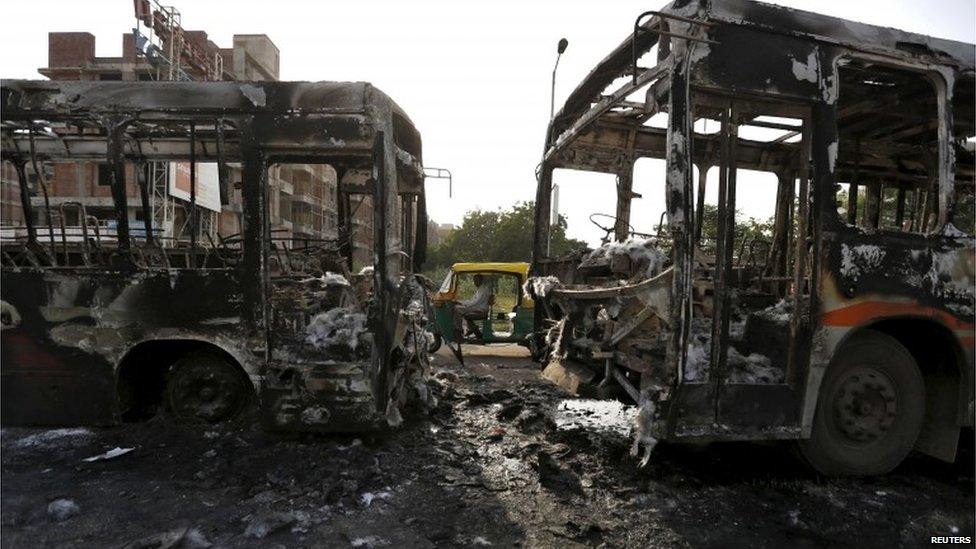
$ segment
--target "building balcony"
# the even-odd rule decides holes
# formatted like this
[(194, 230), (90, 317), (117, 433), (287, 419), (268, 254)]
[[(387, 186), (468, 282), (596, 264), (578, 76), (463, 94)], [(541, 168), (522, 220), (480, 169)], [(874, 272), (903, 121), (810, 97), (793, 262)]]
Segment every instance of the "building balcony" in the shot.
[(304, 193), (301, 189), (296, 189), (295, 193), (291, 195), (291, 199), (293, 203), (301, 203), (313, 205), (321, 205), (322, 201), (322, 197), (317, 197), (311, 194)]
[[(64, 203), (71, 202), (78, 202), (87, 207), (114, 207), (114, 200), (110, 197), (50, 196), (49, 201), (51, 207), (57, 207)], [(31, 205), (37, 207), (45, 207), (45, 201), (43, 196), (31, 196)], [(141, 206), (141, 202), (137, 199), (129, 197), (128, 204), (130, 207)]]

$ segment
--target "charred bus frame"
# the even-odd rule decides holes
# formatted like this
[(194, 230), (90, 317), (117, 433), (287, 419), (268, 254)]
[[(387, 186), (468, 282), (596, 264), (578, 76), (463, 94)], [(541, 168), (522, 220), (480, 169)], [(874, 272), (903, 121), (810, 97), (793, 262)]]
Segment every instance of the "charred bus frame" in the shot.
[[(960, 426), (973, 425), (973, 239), (972, 235), (974, 46), (745, 0), (678, 0), (659, 11), (640, 14), (631, 35), (596, 66), (574, 90), (549, 125), (544, 160), (538, 174), (533, 275), (557, 275), (563, 284), (548, 288), (536, 321), (538, 345), (557, 319), (562, 333), (548, 338), (550, 365), (567, 355), (586, 364), (586, 373), (563, 371), (554, 378), (578, 384), (581, 378), (619, 382), (641, 405), (639, 441), (652, 448), (654, 440), (799, 439), (809, 460), (823, 472), (856, 474), (884, 472), (895, 466), (912, 447), (942, 459), (954, 459)], [(580, 257), (547, 258), (553, 171), (562, 168), (617, 175), (616, 241), (630, 237), (634, 160), (643, 157), (665, 159), (666, 224), (654, 238), (668, 251), (670, 267), (656, 277), (604, 283)], [(754, 288), (765, 297), (790, 300), (789, 318), (772, 362), (784, 375), (772, 383), (735, 382), (729, 370), (731, 310), (748, 307)], [(745, 259), (735, 224), (736, 171), (743, 169), (773, 172), (778, 178), (775, 224), (758, 263)], [(898, 379), (861, 387), (850, 375), (871, 351), (908, 364)], [(708, 375), (692, 379), (689, 354), (696, 320), (708, 320)], [(702, 235), (708, 168), (718, 167), (717, 227), (713, 245)], [(748, 139), (738, 133), (747, 126), (782, 132), (773, 139)], [(717, 120), (718, 132), (702, 132), (701, 119)], [(659, 113), (667, 113), (667, 126), (650, 123)], [(844, 392), (863, 395), (849, 403)], [(647, 55), (657, 64), (643, 66)]]
[[(420, 323), (402, 311), (414, 293), (412, 278), (400, 276), (423, 262), (426, 245), (426, 221), (420, 136), (404, 112), (386, 95), (367, 83), (104, 82), (6, 81), (2, 83), (2, 156), (16, 166), (27, 231), (2, 242), (3, 358), (3, 422), (38, 424), (107, 424), (177, 399), (179, 411), (191, 419), (220, 420), (234, 415), (256, 399), (264, 416), (273, 427), (335, 431), (369, 428), (397, 422), (407, 371), (416, 367), (417, 354), (405, 348), (404, 334)], [(147, 164), (189, 160), (192, 177), (197, 162), (217, 162), (223, 205), (236, 184), (240, 190), (242, 235), (217, 242), (188, 241), (161, 247), (148, 214)], [(45, 214), (48, 226), (39, 229), (30, 201), (31, 194), (48, 194), (40, 165), (49, 161), (107, 161), (118, 232), (113, 239), (95, 239), (83, 218), (84, 238), (72, 242), (56, 232), (49, 208)], [(268, 167), (280, 163), (329, 163), (338, 172), (339, 240), (277, 239), (269, 227)], [(367, 330), (352, 344), (314, 349), (304, 338), (315, 313), (342, 308), (338, 320), (353, 315)], [(355, 230), (349, 204), (353, 194), (373, 201), (373, 273), (352, 274), (351, 232)], [(135, 164), (136, 183), (147, 226), (143, 232), (129, 230), (125, 165)], [(241, 182), (228, 181), (228, 164), (241, 165)], [(33, 186), (26, 176), (28, 166), (38, 177)]]

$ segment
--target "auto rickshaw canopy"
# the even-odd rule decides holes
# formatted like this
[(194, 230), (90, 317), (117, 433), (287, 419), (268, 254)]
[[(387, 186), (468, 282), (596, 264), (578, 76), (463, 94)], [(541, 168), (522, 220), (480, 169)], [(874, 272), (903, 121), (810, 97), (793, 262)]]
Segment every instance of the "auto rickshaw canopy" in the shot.
[(482, 263), (478, 262), (464, 262), (454, 264), (451, 269), (453, 273), (485, 273), (489, 272), (500, 273), (508, 273), (521, 275), (523, 279), (527, 276), (530, 264), (526, 262), (486, 262)]

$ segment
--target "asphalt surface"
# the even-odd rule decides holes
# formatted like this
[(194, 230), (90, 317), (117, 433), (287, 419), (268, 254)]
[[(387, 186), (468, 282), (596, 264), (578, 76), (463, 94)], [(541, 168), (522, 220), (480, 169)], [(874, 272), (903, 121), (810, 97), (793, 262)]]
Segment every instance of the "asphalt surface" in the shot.
[[(629, 417), (633, 410), (621, 404), (575, 400), (539, 378), (537, 368), (518, 347), (466, 348), (466, 368), (460, 369), (443, 349), (436, 358), (438, 406), (427, 415), (411, 418), (399, 430), (359, 437), (270, 434), (251, 424), (206, 428), (180, 427), (163, 418), (106, 429), (47, 430), (3, 428), (0, 441), (0, 543), (5, 547), (619, 547), (913, 547), (929, 545), (931, 536), (974, 536), (973, 436), (966, 435), (962, 457), (953, 465), (914, 455), (889, 476), (867, 479), (825, 479), (809, 471), (795, 457), (789, 445), (741, 443), (686, 446), (659, 444), (646, 468), (630, 456)], [(110, 452), (113, 458), (83, 461)]]

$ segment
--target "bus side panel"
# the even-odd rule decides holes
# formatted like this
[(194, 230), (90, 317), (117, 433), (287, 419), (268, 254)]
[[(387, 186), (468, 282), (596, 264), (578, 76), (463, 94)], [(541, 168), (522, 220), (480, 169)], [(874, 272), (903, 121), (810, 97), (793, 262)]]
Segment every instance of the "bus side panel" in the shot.
[(6, 319), (0, 337), (0, 365), (0, 420), (6, 425), (103, 425), (115, 423), (117, 415), (113, 371), (114, 365), (103, 356), (77, 348), (58, 345), (50, 337), (54, 323), (46, 321), (41, 311), (48, 305), (44, 276), (35, 272), (6, 273), (2, 274), (3, 299)]
[(2, 273), (2, 296), (4, 315), (2, 338), (2, 402), (0, 406), (0, 420), (5, 424), (55, 425), (108, 424), (116, 422), (119, 416), (115, 370), (127, 352), (140, 342), (157, 339), (178, 339), (233, 343), (239, 348), (244, 335), (240, 327), (241, 299), (236, 274), (226, 271), (202, 272), (190, 271), (158, 272), (22, 270)]

